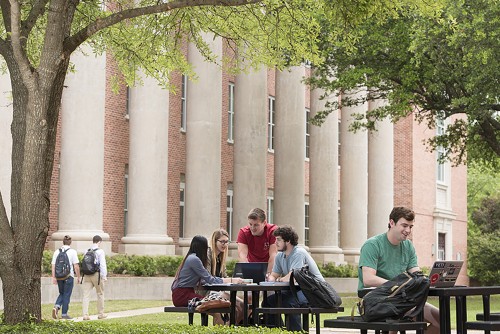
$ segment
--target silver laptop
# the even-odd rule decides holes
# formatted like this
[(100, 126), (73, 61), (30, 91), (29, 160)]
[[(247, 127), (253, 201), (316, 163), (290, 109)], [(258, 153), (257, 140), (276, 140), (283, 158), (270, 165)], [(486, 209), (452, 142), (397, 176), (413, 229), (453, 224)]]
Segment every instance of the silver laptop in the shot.
[(455, 284), (458, 277), (464, 261), (436, 261), (433, 266), (429, 274), (429, 278), (431, 287), (453, 287)]
[(268, 262), (236, 262), (233, 273), (233, 277), (239, 277), (245, 279), (252, 279), (254, 283), (259, 283), (265, 281), (265, 277), (267, 272)]

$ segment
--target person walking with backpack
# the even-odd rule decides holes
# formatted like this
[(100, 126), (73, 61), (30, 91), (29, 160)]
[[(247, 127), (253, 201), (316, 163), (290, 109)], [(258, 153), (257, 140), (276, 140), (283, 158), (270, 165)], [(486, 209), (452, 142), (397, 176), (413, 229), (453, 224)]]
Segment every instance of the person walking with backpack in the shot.
[[(303, 248), (298, 246), (298, 235), (294, 229), (290, 226), (282, 226), (275, 229), (273, 233), (276, 239), (277, 254), (275, 258), (272, 271), (268, 278), (269, 282), (289, 282), (291, 273), (295, 269), (299, 269), (306, 265), (309, 267), (309, 272), (320, 280), (325, 281), (316, 263), (309, 253)], [(282, 307), (308, 307), (308, 301), (301, 289), (297, 291), (296, 296), (290, 291), (285, 291), (281, 292), (282, 298)], [(289, 320), (290, 330), (295, 331), (302, 331), (302, 327), (300, 319), (300, 315), (289, 315)], [(276, 293), (263, 300), (262, 307), (277, 307)], [(276, 324), (275, 316), (269, 314), (267, 323), (270, 327)]]
[(57, 320), (59, 311), (62, 307), (61, 319), (72, 319), (68, 314), (69, 306), (74, 284), (74, 279), (76, 274), (77, 282), (80, 278), (79, 261), (76, 250), (70, 248), (72, 240), (70, 236), (66, 235), (63, 239), (63, 246), (59, 249), (55, 251), (51, 262), (52, 266), (52, 283), (58, 285), (59, 294), (57, 298), (52, 313), (52, 317)]
[(90, 299), (90, 295), (94, 287), (95, 287), (97, 295), (97, 301), (98, 319), (103, 319), (108, 316), (104, 313), (104, 283), (107, 279), (107, 268), (105, 254), (104, 250), (100, 249), (99, 247), (103, 239), (99, 235), (93, 236), (93, 245), (84, 256), (82, 263), (82, 275), (83, 299), (82, 304), (83, 320), (90, 320), (89, 311), (88, 313)]
[[(420, 271), (417, 261), (417, 257), (415, 249), (409, 238), (414, 225), (415, 215), (414, 211), (405, 207), (394, 207), (389, 216), (388, 231), (368, 239), (361, 248), (358, 272), (359, 281), (358, 288), (360, 290), (369, 287), (377, 287), (406, 271), (410, 273)], [(426, 333), (431, 334), (436, 334), (440, 332), (439, 315), (439, 309), (428, 303), (424, 305), (424, 320), (431, 324), (427, 328)]]

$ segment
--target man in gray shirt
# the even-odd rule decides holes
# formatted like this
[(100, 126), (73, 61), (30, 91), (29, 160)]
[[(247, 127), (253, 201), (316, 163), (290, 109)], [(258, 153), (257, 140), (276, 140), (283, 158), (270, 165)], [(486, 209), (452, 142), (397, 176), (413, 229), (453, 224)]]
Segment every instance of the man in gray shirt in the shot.
[[(309, 271), (319, 279), (325, 281), (319, 270), (318, 266), (308, 252), (303, 248), (298, 246), (298, 236), (291, 226), (283, 226), (277, 228), (273, 233), (276, 238), (277, 253), (271, 274), (268, 279), (270, 281), (285, 282), (289, 282), (291, 273), (293, 269), (300, 269), (305, 265), (309, 265)], [(290, 291), (282, 291), (282, 307), (303, 307), (307, 306), (308, 302), (302, 291), (297, 290), (297, 300)], [(300, 319), (300, 315), (290, 315), (290, 330), (297, 331), (302, 331)], [(276, 295), (271, 295), (262, 304), (263, 307), (276, 307)], [(270, 315), (268, 322), (270, 324), (275, 324), (275, 319)]]

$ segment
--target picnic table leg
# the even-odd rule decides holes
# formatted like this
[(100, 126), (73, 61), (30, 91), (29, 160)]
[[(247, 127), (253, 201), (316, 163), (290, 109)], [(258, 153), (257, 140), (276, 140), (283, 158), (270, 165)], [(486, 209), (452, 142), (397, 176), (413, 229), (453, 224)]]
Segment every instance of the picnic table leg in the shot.
[(230, 291), (230, 304), (231, 302), (230, 311), (230, 324), (233, 325), (237, 325), (235, 324), (236, 320), (236, 290), (232, 291)]
[[(277, 291), (275, 292), (276, 296), (276, 305), (277, 307), (281, 307), (282, 305), (282, 296), (281, 291)], [(275, 317), (276, 325), (277, 327), (281, 327), (282, 315), (278, 313), (277, 315), (276, 313), (276, 319)], [(285, 321), (287, 320), (286, 318)], [(286, 323), (285, 324), (286, 326)]]
[(243, 296), (243, 326), (248, 326), (248, 293), (244, 291)]
[(464, 325), (467, 320), (466, 303), (466, 296), (457, 296), (455, 297), (456, 301), (456, 316), (457, 334), (462, 334), (466, 333), (466, 330)]
[(258, 313), (254, 311), (259, 307), (259, 292), (257, 291), (252, 291), (252, 310), (253, 322), (255, 326), (257, 326), (259, 325), (258, 321), (259, 321)]
[[(482, 296), (483, 302), (483, 313), (484, 321), (489, 321), (490, 319), (490, 295), (484, 295)], [(485, 331), (485, 334), (490, 334), (490, 331)]]
[(450, 315), (450, 297), (448, 296), (440, 296), (439, 299), (440, 322), (440, 330), (441, 334), (450, 334), (451, 332)]

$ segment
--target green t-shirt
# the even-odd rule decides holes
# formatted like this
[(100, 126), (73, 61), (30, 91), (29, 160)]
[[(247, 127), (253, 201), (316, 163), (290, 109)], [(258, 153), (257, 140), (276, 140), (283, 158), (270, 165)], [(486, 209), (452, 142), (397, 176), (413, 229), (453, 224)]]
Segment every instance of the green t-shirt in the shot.
[(417, 258), (414, 246), (410, 240), (405, 240), (398, 245), (394, 245), (389, 242), (386, 232), (373, 237), (367, 240), (362, 247), (360, 253), (360, 258), (358, 270), (359, 283), (358, 284), (358, 289), (364, 289), (362, 271), (361, 267), (365, 266), (376, 269), (376, 275), (389, 280), (405, 271), (418, 266), (417, 262)]

